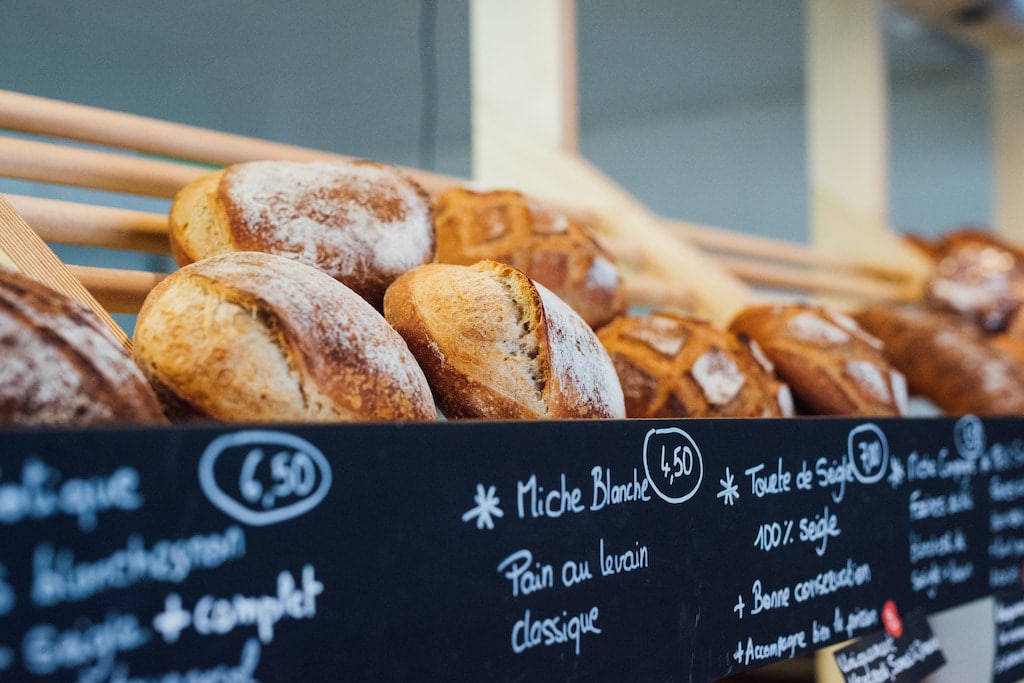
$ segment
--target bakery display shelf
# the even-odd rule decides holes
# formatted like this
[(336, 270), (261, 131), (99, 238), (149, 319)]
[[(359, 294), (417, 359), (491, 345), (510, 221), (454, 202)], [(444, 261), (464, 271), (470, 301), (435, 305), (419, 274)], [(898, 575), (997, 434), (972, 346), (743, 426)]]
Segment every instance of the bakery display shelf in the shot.
[[(86, 203), (10, 194), (6, 198), (16, 212), (46, 241), (152, 253), (168, 253), (166, 215), (103, 205), (118, 193), (168, 200), (183, 186), (214, 166), (259, 159), (323, 160), (349, 157), (149, 118), (0, 90), (0, 127), (16, 134), (0, 136), (0, 176), (29, 181), (98, 190), (98, 198)], [(701, 274), (698, 261), (707, 261), (747, 284), (810, 296), (832, 296), (847, 301), (909, 298), (916, 293), (919, 283), (908, 272), (869, 261), (826, 254), (803, 245), (652, 216), (655, 228), (642, 236), (630, 232), (629, 216), (601, 216), (582, 202), (558, 207), (590, 225), (620, 261), (632, 299), (636, 304), (692, 309), (699, 289), (692, 280)], [(71, 270), (110, 312), (134, 313), (161, 274), (119, 269), (75, 267)], [(410, 169), (402, 169), (433, 195), (471, 181)], [(656, 267), (672, 259), (693, 265), (692, 270)], [(585, 169), (587, 183), (602, 182), (597, 169)], [(695, 261), (687, 245), (698, 246), (702, 255)], [(577, 171), (562, 169), (565, 178)], [(592, 184), (591, 194), (603, 188)]]
[[(221, 425), (102, 429), (1, 429), (0, 439), (0, 672), (18, 680), (167, 680), (177, 676), (224, 680), (710, 680), (751, 671), (857, 637), (883, 632), (885, 614), (933, 613), (1018, 585), (1024, 540), (1016, 537), (1019, 498), (1024, 496), (1024, 423), (1017, 419), (933, 417), (900, 419), (658, 420), (360, 425)], [(0, 125), (19, 134), (0, 137), (0, 176), (168, 199), (185, 183), (214, 166), (252, 158), (340, 158), (330, 155), (12, 93), (0, 93)], [(743, 284), (850, 301), (908, 297), (917, 284), (904, 273), (784, 243), (663, 219), (622, 200), (623, 215), (595, 215), (583, 203), (562, 207), (600, 228), (617, 219), (639, 217), (653, 232), (629, 241), (614, 229), (599, 233), (624, 265), (634, 306), (694, 306), (692, 285), (657, 269), (689, 241)], [(162, 273), (64, 266), (40, 240), (166, 254), (164, 215), (11, 195), (0, 203), (0, 255), (28, 274), (46, 279), (102, 314), (135, 311)], [(433, 193), (465, 181), (408, 171)], [(70, 138), (86, 148), (24, 139), (23, 135)], [(602, 181), (583, 168), (584, 184)]]
[[(207, 680), (717, 680), (859, 637), (882, 637), (894, 614), (909, 628), (917, 610), (929, 614), (995, 594), (1010, 607), (993, 615), (994, 628), (1011, 633), (1024, 602), (1020, 579), (1024, 550), (1024, 421), (966, 416), (898, 419), (630, 420), (347, 425), (208, 425), (118, 429), (3, 428), (0, 440), (0, 678), (30, 681), (162, 680), (188, 674)], [(1010, 645), (995, 660), (1009, 663), (1018, 653)]]

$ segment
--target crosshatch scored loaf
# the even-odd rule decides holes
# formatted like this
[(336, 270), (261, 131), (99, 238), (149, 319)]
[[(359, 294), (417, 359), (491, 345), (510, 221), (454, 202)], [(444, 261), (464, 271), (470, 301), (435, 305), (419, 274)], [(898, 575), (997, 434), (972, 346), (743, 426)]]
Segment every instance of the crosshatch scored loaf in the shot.
[(436, 244), (430, 199), (419, 185), (390, 166), (372, 162), (304, 162), (262, 161), (238, 164), (205, 175), (183, 188), (175, 197), (170, 210), (169, 225), (172, 252), (180, 265), (229, 251), (259, 251), (278, 254), (321, 269), (348, 286), (380, 310), (385, 289), (398, 274), (434, 259)]
[(234, 252), (204, 259), (178, 270), (153, 289), (139, 313), (134, 340), (134, 355), (174, 417), (195, 417), (229, 421), (273, 421), (328, 422), (436, 419), (436, 413), (426, 380), (405, 343), (376, 310), (354, 292), (318, 269), (275, 255), (252, 252)]
[(768, 417), (793, 416), (793, 400), (788, 387), (775, 376), (773, 367), (754, 341), (714, 327), (710, 322), (670, 313), (656, 312), (648, 315), (620, 317), (598, 330), (598, 337), (609, 353), (618, 373), (625, 397), (627, 418), (709, 417)]
[(732, 321), (730, 328), (755, 340), (775, 366), (778, 374), (791, 388), (799, 411), (812, 415), (895, 416), (906, 414), (908, 398), (905, 378), (889, 361), (880, 340), (863, 330), (852, 318), (817, 306), (802, 304), (752, 306), (745, 309)]
[(0, 365), (0, 423), (66, 425), (80, 426), (105, 423), (165, 423), (160, 404), (146, 380), (122, 345), (89, 309), (31, 279), (0, 266), (0, 347), (2, 354)]
[(597, 243), (584, 225), (565, 214), (514, 191), (475, 192), (464, 188), (455, 188), (442, 193), (435, 202), (435, 221), (438, 243), (437, 262), (468, 265), (484, 259), (494, 260), (511, 265), (554, 292), (595, 328), (626, 312), (627, 304), (625, 288), (612, 258)]
[(404, 337), (423, 368), (444, 416), (457, 418), (528, 419), (608, 418), (625, 416), (622, 391), (611, 362), (592, 329), (564, 301), (513, 267), (490, 260), (471, 265), (427, 264), (401, 276), (388, 288), (384, 303), (385, 317)]

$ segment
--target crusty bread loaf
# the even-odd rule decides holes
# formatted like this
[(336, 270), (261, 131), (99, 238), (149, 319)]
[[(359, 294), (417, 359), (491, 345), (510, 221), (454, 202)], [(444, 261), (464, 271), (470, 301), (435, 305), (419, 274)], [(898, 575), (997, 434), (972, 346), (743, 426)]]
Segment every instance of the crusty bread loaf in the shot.
[(623, 394), (611, 362), (591, 328), (558, 297), (510, 266), (492, 261), (482, 261), (471, 266), (444, 264), (426, 264), (398, 278), (387, 291), (384, 303), (385, 317), (404, 337), (423, 368), (442, 413), (451, 418), (527, 419), (624, 417)]
[(267, 161), (243, 163), (204, 175), (180, 190), (170, 209), (169, 226), (172, 252), (180, 265), (229, 251), (260, 251), (282, 255), (323, 270), (356, 291), (379, 310), (386, 287), (400, 273), (433, 260), (436, 248), (431, 203), (423, 188), (394, 168), (371, 162), (304, 162)]
[(438, 243), (437, 262), (467, 265), (486, 259), (509, 264), (552, 291), (572, 307), (594, 329), (626, 312), (627, 302), (624, 285), (612, 258), (597, 243), (584, 225), (552, 207), (546, 206), (515, 191), (476, 192), (457, 187), (441, 194), (435, 202), (435, 223)]
[(199, 261), (174, 272), (150, 292), (137, 318), (133, 349), (139, 364), (177, 418), (198, 417), (229, 421), (271, 421), (326, 422), (436, 419), (428, 384), (403, 340), (366, 301), (322, 271), (280, 256), (251, 252), (232, 252)]
[(815, 306), (800, 304), (751, 306), (744, 310), (731, 322), (730, 329), (755, 339), (775, 366), (778, 376), (791, 387), (799, 412), (816, 415), (893, 416), (906, 414), (907, 390), (905, 379), (886, 357), (882, 342), (859, 327), (850, 317)]
[(976, 241), (968, 241), (950, 246), (936, 263), (934, 271), (925, 286), (924, 299), (930, 306), (955, 313), (967, 321), (978, 325), (988, 332), (1003, 331), (1024, 300), (1024, 262), (1018, 260), (1014, 252), (995, 244), (986, 244)]
[(0, 266), (0, 423), (66, 425), (79, 426), (106, 423), (157, 423), (166, 421), (155, 395), (129, 354), (92, 312), (63, 295), (28, 278)]
[(915, 304), (877, 304), (855, 315), (863, 327), (883, 340), (893, 363), (906, 375), (910, 391), (928, 398), (943, 410), (952, 413), (999, 414), (1024, 414), (1024, 367), (975, 326), (967, 323), (954, 314), (937, 311)]
[(773, 417), (794, 415), (793, 401), (788, 386), (778, 380), (771, 364), (754, 341), (712, 326), (709, 322), (670, 313), (656, 312), (648, 315), (620, 317), (598, 330), (598, 337), (608, 352), (616, 369), (624, 392), (627, 418), (708, 417)]

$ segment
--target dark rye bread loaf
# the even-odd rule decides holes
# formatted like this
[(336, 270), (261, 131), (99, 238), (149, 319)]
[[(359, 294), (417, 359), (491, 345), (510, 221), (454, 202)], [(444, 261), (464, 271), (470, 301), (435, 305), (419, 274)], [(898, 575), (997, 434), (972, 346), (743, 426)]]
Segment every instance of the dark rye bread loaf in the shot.
[(419, 185), (391, 166), (370, 162), (305, 162), (265, 161), (237, 164), (201, 177), (180, 190), (172, 204), (168, 221), (172, 252), (181, 266), (209, 256), (234, 251), (260, 251), (284, 256), (321, 269), (351, 288), (380, 310), (384, 292), (394, 277), (418, 265), (432, 261), (436, 246), (430, 199)]
[(437, 262), (467, 265), (486, 259), (511, 265), (555, 293), (595, 329), (627, 311), (625, 287), (612, 258), (599, 245), (584, 225), (560, 211), (514, 191), (477, 192), (456, 187), (440, 195), (435, 202), (435, 223), (438, 243)]
[(385, 317), (406, 340), (428, 379), (443, 415), (454, 418), (524, 419), (612, 418), (625, 416), (622, 391), (611, 362), (592, 329), (564, 301), (511, 266), (483, 260), (475, 265), (427, 264), (399, 277), (388, 290), (384, 302)]
[(627, 418), (711, 417), (777, 417), (794, 415), (793, 401), (788, 387), (777, 379), (772, 366), (755, 342), (713, 326), (709, 322), (670, 313), (658, 312), (643, 316), (622, 316), (598, 330), (598, 337), (612, 358), (624, 392)]
[(137, 318), (133, 350), (139, 364), (176, 418), (198, 417), (226, 421), (295, 422), (408, 421), (434, 420), (437, 416), (426, 381), (404, 341), (366, 301), (322, 271), (282, 257), (256, 252), (233, 252), (198, 261), (170, 275), (150, 292)]
[(943, 410), (951, 413), (998, 414), (1024, 414), (1024, 366), (1000, 344), (999, 338), (987, 335), (978, 327), (965, 321), (956, 314), (934, 310), (915, 304), (879, 304), (857, 313), (856, 318), (865, 329), (882, 339), (893, 363), (906, 375), (910, 391), (928, 398)]
[(879, 339), (866, 332), (850, 317), (821, 307), (802, 304), (754, 306), (745, 309), (729, 324), (731, 329), (756, 341), (774, 365), (780, 378), (791, 387), (799, 412), (813, 415), (894, 416), (907, 414), (907, 381), (887, 358), (883, 344)]
[(79, 426), (110, 423), (159, 423), (165, 420), (155, 395), (129, 354), (92, 312), (61, 294), (29, 278), (0, 267), (0, 423), (63, 425)]

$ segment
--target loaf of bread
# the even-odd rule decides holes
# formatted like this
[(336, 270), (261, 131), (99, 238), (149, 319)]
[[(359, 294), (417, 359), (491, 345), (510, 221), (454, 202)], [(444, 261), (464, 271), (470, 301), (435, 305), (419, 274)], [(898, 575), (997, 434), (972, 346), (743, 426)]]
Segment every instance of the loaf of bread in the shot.
[(511, 265), (556, 294), (573, 308), (591, 327), (596, 328), (626, 312), (627, 302), (624, 285), (612, 258), (600, 247), (584, 225), (552, 207), (546, 206), (515, 191), (476, 192), (456, 187), (441, 194), (435, 202), (435, 223), (438, 243), (437, 262), (469, 265), (481, 260), (493, 260)]
[(905, 374), (911, 392), (928, 398), (943, 410), (951, 413), (998, 414), (1024, 414), (1024, 367), (1003, 349), (998, 348), (980, 328), (967, 324), (954, 314), (934, 310), (918, 304), (879, 304), (857, 313), (856, 318), (864, 328), (884, 341), (888, 355), (896, 366)]
[(979, 225), (964, 225), (949, 230), (935, 238), (911, 234), (904, 235), (907, 243), (921, 251), (924, 255), (936, 262), (958, 248), (969, 245), (978, 246), (991, 246), (1003, 251), (1010, 252), (1017, 261), (1024, 261), (1024, 252), (998, 236), (991, 230)]
[(926, 283), (924, 300), (932, 307), (952, 312), (989, 332), (998, 332), (1006, 329), (1010, 320), (1024, 302), (1024, 262), (1018, 261), (1013, 251), (994, 244), (986, 244), (976, 240), (956, 244), (947, 249), (936, 263), (934, 272)]
[(399, 277), (387, 291), (384, 303), (385, 317), (407, 341), (426, 375), (443, 415), (452, 418), (525, 419), (616, 418), (625, 416), (622, 391), (610, 359), (590, 327), (570, 307), (542, 285), (536, 284), (515, 268), (492, 261), (482, 261), (472, 265), (427, 264)]
[(265, 161), (238, 164), (203, 176), (183, 188), (175, 197), (170, 210), (169, 227), (172, 252), (180, 266), (214, 255), (234, 251), (257, 251), (278, 254), (321, 269), (353, 289), (380, 310), (385, 289), (400, 273), (433, 260), (436, 247), (430, 199), (421, 187), (392, 167), (370, 162), (305, 162)]
[(322, 271), (280, 256), (255, 252), (234, 252), (204, 259), (174, 272), (151, 291), (138, 315), (134, 339), (134, 355), (174, 418), (202, 418), (227, 421), (293, 422), (418, 421), (437, 419), (427, 382), (404, 341), (366, 301)]
[(709, 417), (766, 417), (793, 416), (793, 401), (788, 386), (777, 379), (771, 364), (754, 341), (712, 326), (709, 322), (670, 313), (656, 312), (648, 315), (620, 317), (598, 330), (598, 337), (610, 355), (624, 391), (627, 418)]
[(127, 351), (91, 311), (63, 295), (29, 278), (0, 266), (0, 423), (36, 425), (68, 425), (79, 426), (112, 423), (157, 423), (166, 421), (153, 391)]
[(815, 306), (799, 304), (751, 306), (739, 313), (729, 326), (734, 332), (747, 335), (759, 344), (774, 365), (780, 378), (790, 386), (799, 412), (812, 415), (893, 416), (906, 414), (908, 400), (906, 380), (887, 358), (881, 341), (865, 331), (850, 317)]

